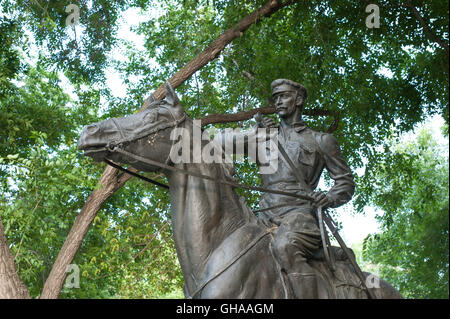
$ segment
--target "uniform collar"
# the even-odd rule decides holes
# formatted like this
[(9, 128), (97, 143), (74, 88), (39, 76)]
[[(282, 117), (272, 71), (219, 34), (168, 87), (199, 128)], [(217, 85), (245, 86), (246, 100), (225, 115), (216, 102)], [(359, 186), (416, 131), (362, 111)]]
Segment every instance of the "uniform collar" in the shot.
[(285, 128), (292, 128), (298, 133), (302, 131), (307, 127), (304, 122), (303, 120), (299, 120), (290, 125), (286, 124), (285, 122), (281, 122), (280, 125), (281, 125)]

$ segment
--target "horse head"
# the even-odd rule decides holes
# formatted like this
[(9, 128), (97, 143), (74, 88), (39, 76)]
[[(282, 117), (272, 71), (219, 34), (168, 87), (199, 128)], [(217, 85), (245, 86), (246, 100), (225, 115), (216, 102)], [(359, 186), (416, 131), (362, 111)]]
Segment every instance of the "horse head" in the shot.
[(84, 151), (84, 154), (91, 157), (96, 161), (102, 161), (106, 158), (116, 162), (129, 164), (139, 170), (150, 172), (158, 171), (157, 167), (136, 160), (120, 153), (111, 151), (118, 146), (124, 150), (161, 163), (167, 163), (172, 145), (170, 138), (171, 131), (187, 117), (183, 110), (179, 100), (170, 83), (166, 83), (166, 97), (162, 100), (155, 100), (152, 94), (149, 106), (141, 112), (120, 118), (112, 118), (96, 123), (88, 125), (82, 131), (78, 144), (78, 148)]

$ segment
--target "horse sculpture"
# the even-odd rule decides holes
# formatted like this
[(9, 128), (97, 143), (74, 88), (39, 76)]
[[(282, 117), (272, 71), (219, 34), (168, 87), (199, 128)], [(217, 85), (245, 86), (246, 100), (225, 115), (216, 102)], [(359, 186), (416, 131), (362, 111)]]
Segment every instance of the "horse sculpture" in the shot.
[[(284, 274), (272, 252), (271, 243), (276, 228), (269, 228), (257, 218), (235, 191), (233, 186), (219, 181), (233, 182), (230, 164), (208, 163), (172, 163), (169, 156), (175, 142), (169, 138), (174, 128), (184, 128), (190, 135), (190, 140), (195, 148), (195, 143), (206, 143), (192, 139), (194, 123), (184, 112), (172, 87), (167, 83), (165, 100), (155, 100), (142, 112), (121, 118), (113, 118), (85, 127), (80, 137), (79, 148), (96, 161), (110, 160), (116, 162), (129, 164), (137, 169), (148, 172), (162, 171), (169, 181), (172, 213), (172, 223), (175, 245), (185, 282), (184, 293), (187, 298), (292, 298), (292, 293)], [(321, 256), (310, 261), (326, 288), (319, 298), (368, 298), (367, 294), (348, 260), (344, 257), (336, 259), (336, 272), (331, 273)], [(380, 279), (371, 289), (378, 298), (401, 298), (400, 294), (384, 280)], [(209, 176), (209, 180), (200, 176)], [(368, 272), (364, 276), (371, 276)]]

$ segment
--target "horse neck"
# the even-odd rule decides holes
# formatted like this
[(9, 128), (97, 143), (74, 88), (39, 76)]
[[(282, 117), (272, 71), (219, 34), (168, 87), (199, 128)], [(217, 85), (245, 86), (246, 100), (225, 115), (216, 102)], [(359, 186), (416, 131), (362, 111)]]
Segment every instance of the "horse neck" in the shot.
[[(216, 163), (209, 164), (201, 162), (202, 163), (186, 163), (176, 164), (175, 167), (213, 177), (214, 181), (179, 173), (167, 173), (170, 187), (173, 232), (177, 251), (181, 266), (186, 280), (191, 281), (192, 286), (196, 285), (199, 278), (210, 255), (224, 240), (228, 236), (248, 220), (248, 212), (242, 209), (238, 196), (231, 187), (217, 182), (218, 179), (226, 179), (224, 165)], [(192, 144), (199, 142), (194, 140)]]

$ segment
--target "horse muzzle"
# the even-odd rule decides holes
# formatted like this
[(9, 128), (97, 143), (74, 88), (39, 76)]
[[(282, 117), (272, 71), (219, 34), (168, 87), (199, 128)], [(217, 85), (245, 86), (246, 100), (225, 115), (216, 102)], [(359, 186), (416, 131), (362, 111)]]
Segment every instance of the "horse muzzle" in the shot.
[(107, 145), (103, 142), (96, 139), (84, 129), (82, 133), (78, 142), (78, 149), (84, 151), (84, 155), (88, 156), (92, 158), (98, 162), (103, 161), (107, 154)]

